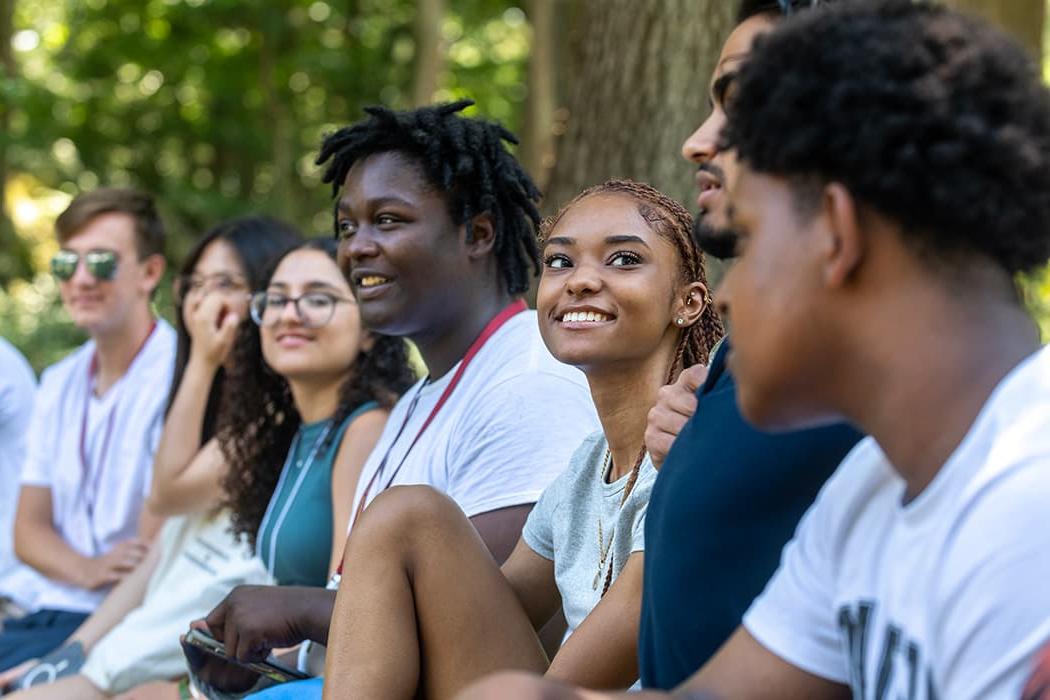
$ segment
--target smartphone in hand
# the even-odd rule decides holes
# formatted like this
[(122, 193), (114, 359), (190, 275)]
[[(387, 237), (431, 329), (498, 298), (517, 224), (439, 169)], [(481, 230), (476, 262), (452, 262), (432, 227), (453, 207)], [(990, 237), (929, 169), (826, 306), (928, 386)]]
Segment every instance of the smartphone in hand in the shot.
[(184, 652), (191, 669), (199, 669), (206, 661), (207, 657), (215, 657), (265, 677), (277, 683), (283, 683), (291, 681), (308, 679), (309, 675), (279, 663), (271, 657), (259, 662), (243, 662), (232, 657), (227, 654), (224, 644), (202, 630), (191, 628), (181, 641)]

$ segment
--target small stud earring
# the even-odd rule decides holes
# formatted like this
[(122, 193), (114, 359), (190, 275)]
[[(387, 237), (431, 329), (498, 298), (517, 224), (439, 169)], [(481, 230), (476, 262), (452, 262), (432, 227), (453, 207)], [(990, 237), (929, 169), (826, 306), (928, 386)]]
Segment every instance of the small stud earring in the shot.
[(682, 326), (684, 323), (684, 319), (680, 317), (676, 319), (676, 323), (678, 326)]

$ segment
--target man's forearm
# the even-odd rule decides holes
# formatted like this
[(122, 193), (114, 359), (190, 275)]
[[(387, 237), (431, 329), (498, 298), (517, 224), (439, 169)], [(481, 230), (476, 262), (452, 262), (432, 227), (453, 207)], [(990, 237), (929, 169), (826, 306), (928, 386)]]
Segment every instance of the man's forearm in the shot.
[(326, 589), (312, 589), (309, 595), (305, 597), (306, 613), (304, 617), (304, 638), (320, 644), (327, 645), (329, 629), (335, 606), (337, 591)]
[(81, 587), (89, 587), (88, 570), (92, 563), (91, 559), (72, 549), (66, 542), (51, 526), (36, 523), (16, 524), (15, 537), (15, 548), (17, 557), (26, 564), (48, 578)]

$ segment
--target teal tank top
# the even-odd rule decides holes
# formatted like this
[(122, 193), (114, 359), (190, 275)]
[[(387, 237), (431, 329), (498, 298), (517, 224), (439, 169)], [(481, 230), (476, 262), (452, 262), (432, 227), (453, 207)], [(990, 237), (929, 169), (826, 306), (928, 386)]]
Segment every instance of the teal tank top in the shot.
[(337, 426), (333, 426), (330, 420), (301, 425), (292, 443), (289, 453), (257, 534), (256, 553), (279, 585), (296, 585), (322, 587), (327, 583), (333, 536), (333, 515), (331, 485), (332, 466), (347, 428), (361, 414), (378, 407), (377, 402), (367, 402), (356, 409)]

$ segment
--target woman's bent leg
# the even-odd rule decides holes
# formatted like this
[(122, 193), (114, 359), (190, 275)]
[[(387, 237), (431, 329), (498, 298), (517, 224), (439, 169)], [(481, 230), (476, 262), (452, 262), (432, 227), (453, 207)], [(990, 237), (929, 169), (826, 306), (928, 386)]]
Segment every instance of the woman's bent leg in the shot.
[(347, 545), (341, 583), (329, 636), (325, 678), (325, 697), (398, 698), (449, 698), (468, 684), (495, 670), (514, 669), (544, 672), (548, 664), (537, 637), (521, 605), (473, 526), (451, 499), (428, 487), (397, 487), (378, 497), (362, 515)]

